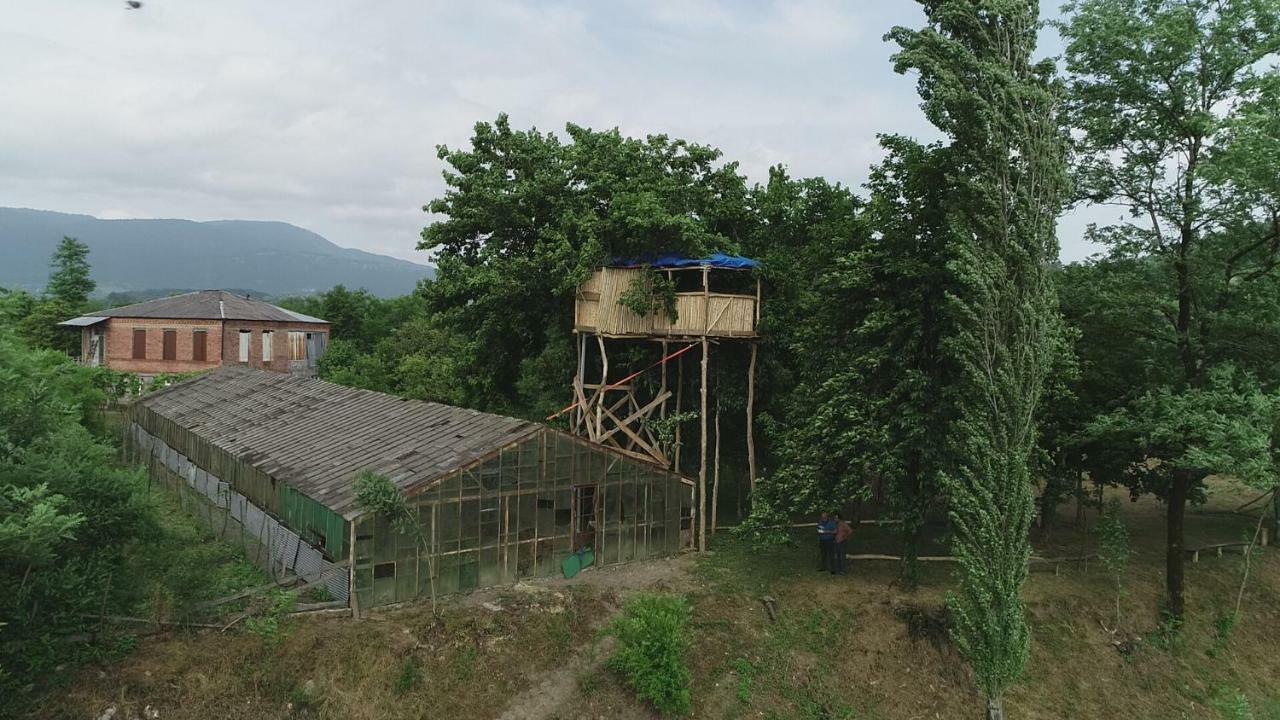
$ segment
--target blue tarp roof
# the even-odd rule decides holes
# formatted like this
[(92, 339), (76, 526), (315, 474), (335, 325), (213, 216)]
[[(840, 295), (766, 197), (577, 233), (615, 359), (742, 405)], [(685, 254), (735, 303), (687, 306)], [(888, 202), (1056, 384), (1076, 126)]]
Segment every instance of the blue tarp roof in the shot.
[(722, 253), (716, 253), (704, 258), (691, 258), (672, 254), (640, 258), (614, 258), (610, 266), (615, 267), (630, 267), (647, 266), (661, 269), (668, 268), (707, 267), (726, 269), (754, 269), (762, 266), (757, 260), (744, 257), (727, 255)]

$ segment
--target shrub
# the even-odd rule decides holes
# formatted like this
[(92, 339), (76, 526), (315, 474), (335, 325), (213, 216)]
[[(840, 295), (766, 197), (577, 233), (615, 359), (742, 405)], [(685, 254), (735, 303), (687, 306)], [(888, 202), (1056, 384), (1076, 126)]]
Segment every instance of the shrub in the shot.
[(288, 632), (284, 622), (286, 617), (293, 609), (296, 603), (296, 593), (285, 591), (273, 591), (268, 598), (269, 604), (261, 615), (246, 619), (245, 624), (247, 630), (261, 639), (265, 648), (273, 650), (279, 647)]
[(1114, 578), (1116, 591), (1115, 607), (1116, 613), (1116, 630), (1121, 622), (1121, 601), (1124, 595), (1124, 579), (1128, 569), (1128, 564), (1134, 553), (1130, 543), (1128, 531), (1123, 519), (1119, 500), (1114, 498), (1106, 506), (1098, 531), (1100, 538), (1100, 553), (1102, 562)]
[(617, 639), (617, 647), (608, 662), (609, 668), (622, 675), (641, 700), (649, 700), (663, 715), (676, 716), (687, 714), (691, 708), (691, 675), (685, 660), (688, 644), (686, 626), (690, 616), (690, 606), (684, 597), (658, 594), (641, 594), (628, 601), (622, 612), (611, 624), (608, 632)]

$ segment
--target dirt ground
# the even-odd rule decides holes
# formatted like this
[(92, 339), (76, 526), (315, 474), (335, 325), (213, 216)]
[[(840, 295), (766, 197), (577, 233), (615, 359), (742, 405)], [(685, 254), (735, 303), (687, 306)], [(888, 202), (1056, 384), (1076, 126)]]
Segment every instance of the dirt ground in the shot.
[[(854, 562), (847, 578), (814, 572), (815, 554), (808, 543), (757, 552), (720, 536), (708, 555), (590, 570), (571, 581), (554, 580), (478, 592), (449, 602), (438, 620), (423, 606), (379, 613), (369, 620), (316, 619), (293, 622), (275, 647), (248, 632), (182, 632), (145, 640), (121, 662), (85, 669), (37, 710), (37, 718), (97, 718), (114, 706), (116, 720), (146, 717), (148, 706), (162, 718), (420, 718), (655, 718), (620, 680), (602, 667), (609, 648), (599, 632), (629, 593), (644, 590), (683, 593), (693, 605), (691, 664), (695, 718), (979, 718), (982, 706), (963, 663), (947, 640), (941, 605), (951, 577), (948, 563), (928, 564), (916, 590), (902, 589), (893, 562)], [(1138, 554), (1125, 578), (1124, 618), (1114, 635), (1114, 581), (1094, 562), (1035, 567), (1025, 591), (1033, 645), (1026, 675), (1007, 695), (1010, 718), (1217, 718), (1226, 699), (1247, 699), (1256, 718), (1280, 718), (1280, 653), (1274, 652), (1280, 618), (1280, 552), (1270, 547), (1256, 560), (1242, 606), (1243, 622), (1222, 640), (1214, 622), (1233, 607), (1242, 563), (1240, 555), (1206, 556), (1188, 567), (1189, 621), (1177, 637), (1159, 633), (1158, 603), (1163, 591), (1163, 506), (1148, 498), (1122, 507)], [(1251, 496), (1242, 488), (1220, 483), (1205, 506), (1188, 517), (1188, 545), (1236, 541), (1251, 528), (1249, 519), (1223, 513)], [(1063, 508), (1047, 535), (1036, 535), (1037, 556), (1076, 555), (1091, 548), (1091, 532), (1073, 526), (1074, 508)], [(853, 540), (851, 552), (893, 552), (892, 529), (863, 526)], [(770, 622), (762, 598), (774, 597), (779, 617)]]

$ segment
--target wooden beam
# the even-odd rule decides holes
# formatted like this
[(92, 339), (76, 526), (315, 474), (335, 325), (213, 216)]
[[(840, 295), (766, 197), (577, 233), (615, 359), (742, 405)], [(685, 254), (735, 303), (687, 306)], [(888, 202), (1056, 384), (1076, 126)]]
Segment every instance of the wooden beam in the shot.
[[(620, 426), (623, 425), (629, 426), (639, 419), (651, 414), (655, 407), (664, 402), (671, 394), (669, 390), (660, 395), (622, 420), (619, 427), (616, 427), (601, 435), (599, 442), (605, 441), (621, 430)], [(617, 417), (610, 412), (609, 417)]]
[(634, 390), (636, 387), (630, 384), (608, 385), (603, 385), (595, 383), (584, 383), (583, 388), (594, 390), (606, 389), (611, 392), (614, 391), (625, 392)]
[(649, 453), (652, 457), (665, 464), (667, 459), (658, 449), (653, 447), (626, 425), (615, 415), (607, 410), (603, 410), (604, 414), (612, 420), (613, 420), (619, 430), (641, 448)]
[(746, 435), (749, 476), (749, 490), (754, 496), (756, 480), (756, 462), (753, 427), (755, 384), (758, 344), (752, 341), (748, 379), (748, 390), (746, 410)]
[(755, 320), (758, 325), (759, 319), (760, 321), (761, 313), (762, 283), (760, 278), (757, 276), (756, 283), (755, 308)]
[[(601, 388), (607, 386), (608, 382), (608, 359), (603, 338), (597, 334), (597, 339), (601, 355)], [(596, 430), (597, 434), (602, 431), (603, 425), (601, 411), (603, 408), (604, 397), (599, 398), (600, 403), (597, 407), (596, 420)], [(603, 390), (597, 390), (596, 395), (602, 395)]]
[(356, 526), (359, 518), (353, 518), (349, 523), (349, 585), (348, 595), (353, 619), (360, 620), (361, 616), (358, 600), (356, 580)]
[(590, 405), (584, 393), (580, 384), (575, 381), (573, 388), (575, 395), (575, 399), (581, 413), (578, 423), (586, 433), (589, 439), (594, 439), (596, 433), (593, 429), (589, 412)]
[(708, 445), (708, 424), (707, 420), (708, 398), (707, 388), (709, 359), (709, 345), (707, 337), (710, 310), (709, 267), (703, 266), (702, 271), (704, 306), (701, 367), (700, 390), (700, 436), (698, 526), (698, 548), (700, 552), (706, 552), (706, 535), (707, 515), (706, 508)]
[(720, 484), (721, 434), (720, 429), (721, 403), (718, 391), (717, 404), (714, 423), (715, 440), (711, 506), (711, 533), (714, 537), (717, 528), (718, 510), (718, 499)]
[(709, 344), (705, 338), (702, 341), (702, 350), (700, 394), (700, 444), (698, 516), (698, 548), (700, 552), (706, 552), (706, 522), (707, 518), (706, 509), (708, 432), (707, 413), (707, 382), (709, 359)]
[[(578, 336), (578, 360), (575, 378), (576, 388), (576, 395), (581, 397), (582, 391), (582, 387), (585, 380), (585, 363), (586, 341), (585, 335), (580, 333)], [(587, 409), (585, 405), (578, 405), (574, 410), (572, 427), (576, 428), (580, 427), (583, 416)]]
[[(683, 377), (684, 374), (683, 369), (684, 362), (683, 355), (677, 358), (677, 386), (675, 406), (675, 414), (680, 415), (683, 405), (682, 400), (684, 384)], [(673, 468), (676, 473), (681, 473), (682, 431), (681, 424), (677, 423), (674, 432), (674, 441), (675, 445), (674, 456), (674, 464)]]
[[(668, 381), (667, 362), (661, 362), (661, 382), (660, 393), (666, 393), (668, 398), (670, 394), (667, 389)], [(662, 358), (668, 357), (668, 341), (664, 339), (660, 341), (661, 347)], [(660, 417), (665, 420), (667, 416), (667, 404), (664, 398), (660, 412)]]

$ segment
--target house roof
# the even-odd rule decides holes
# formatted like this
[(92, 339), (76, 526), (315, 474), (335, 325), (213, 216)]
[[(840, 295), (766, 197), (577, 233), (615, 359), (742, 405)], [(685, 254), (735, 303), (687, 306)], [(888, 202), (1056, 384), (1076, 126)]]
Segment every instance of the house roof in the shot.
[(81, 327), (90, 326), (101, 322), (105, 322), (108, 318), (99, 316), (82, 316), (58, 323), (59, 326)]
[[(327, 321), (285, 309), (264, 301), (222, 290), (202, 290), (85, 314), (85, 317), (110, 317), (133, 318), (225, 320), (274, 321), (280, 322), (323, 323)], [(65, 324), (81, 320), (77, 318)]]
[(348, 518), (358, 515), (354, 495), (354, 478), (366, 469), (388, 476), (402, 491), (439, 478), (543, 428), (539, 424), (503, 416), (341, 386), (316, 379), (227, 366), (142, 398), (137, 402)]

